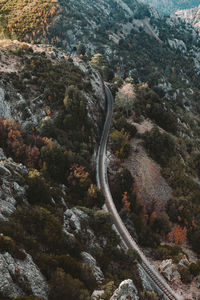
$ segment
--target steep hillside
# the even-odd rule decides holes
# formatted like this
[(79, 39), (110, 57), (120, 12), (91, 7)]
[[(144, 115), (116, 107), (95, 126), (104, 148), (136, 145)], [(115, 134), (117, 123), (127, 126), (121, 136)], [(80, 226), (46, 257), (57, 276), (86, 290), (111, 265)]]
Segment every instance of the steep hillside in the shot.
[(174, 14), (178, 17), (184, 20), (188, 23), (192, 24), (199, 32), (200, 30), (200, 6), (197, 7), (192, 9), (180, 10), (179, 10)]
[[(107, 82), (115, 98), (115, 107), (109, 145), (109, 179), (116, 206), (128, 229), (150, 259), (161, 271), (174, 289), (188, 298), (198, 295), (198, 283), (200, 272), (199, 250), (200, 244), (200, 195), (199, 191), (200, 177), (200, 142), (199, 138), (200, 126), (199, 116), (200, 110), (200, 36), (193, 26), (177, 17), (162, 16), (153, 8), (134, 0), (107, 0), (101, 1), (79, 0), (25, 0), (0, 0), (0, 189), (0, 299), (7, 300), (22, 296), (19, 300), (31, 300), (38, 296), (45, 300), (82, 300), (101, 298), (107, 300), (122, 297), (145, 300), (159, 299), (154, 293), (155, 287), (141, 272), (137, 264), (141, 258), (133, 251), (124, 252), (119, 237), (113, 229), (111, 216), (103, 209), (104, 199), (96, 184), (95, 174), (96, 156), (105, 115), (106, 100), (103, 80)], [(176, 5), (182, 5), (184, 1), (178, 1)]]
[(130, 76), (137, 82), (148, 81), (151, 86), (159, 86), (160, 90), (167, 94), (168, 99), (186, 102), (191, 98), (190, 91), (197, 98), (198, 91), (200, 68), (199, 48), (200, 40), (192, 26), (186, 26), (182, 21), (159, 16), (157, 12), (136, 1), (115, 1), (108, 0), (101, 2), (72, 0), (68, 2), (62, 1), (51, 2), (47, 1), (39, 2), (35, 0), (28, 5), (21, 0), (14, 1), (1, 1), (0, 7), (1, 11), (1, 36), (28, 41), (34, 43), (42, 42), (52, 44), (70, 52), (74, 55), (83, 55), (88, 62), (95, 53), (101, 53), (107, 60), (103, 60), (104, 77), (107, 81), (113, 78), (113, 71), (123, 78)]
[(142, 0), (142, 2), (147, 3), (152, 6), (156, 8), (159, 12), (167, 14), (169, 14), (181, 9), (188, 9), (196, 7), (199, 5), (199, 1), (197, 0)]
[[(60, 51), (51, 47), (47, 49), (15, 41), (5, 40), (1, 42), (0, 55), (1, 59), (0, 70), (1, 75), (0, 84), (0, 175), (1, 181), (0, 198), (0, 300), (18, 299), (48, 299), (52, 300), (63, 299), (91, 299), (91, 294), (101, 294), (107, 299), (119, 292), (138, 299), (139, 294), (145, 294), (136, 264), (137, 253), (129, 252), (125, 254), (120, 245), (120, 241), (112, 227), (112, 222), (109, 214), (101, 209), (104, 200), (95, 183), (93, 158), (102, 127), (105, 104), (104, 90), (100, 76), (93, 68), (77, 58), (73, 60)], [(121, 282), (129, 277), (129, 281)]]

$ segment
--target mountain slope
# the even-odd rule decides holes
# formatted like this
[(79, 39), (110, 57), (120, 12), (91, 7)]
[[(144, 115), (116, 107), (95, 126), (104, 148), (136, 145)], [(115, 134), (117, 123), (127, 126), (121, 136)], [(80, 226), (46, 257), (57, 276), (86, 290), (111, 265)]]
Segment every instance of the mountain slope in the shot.
[[(110, 183), (116, 206), (134, 238), (143, 248), (148, 247), (147, 254), (150, 258), (159, 260), (172, 259), (176, 266), (172, 273), (177, 275), (176, 280), (171, 282), (173, 289), (187, 290), (189, 299), (194, 291), (189, 288), (189, 281), (193, 281), (196, 295), (198, 290), (196, 278), (200, 272), (200, 265), (195, 254), (199, 248), (200, 235), (199, 200), (199, 140), (200, 124), (199, 120), (200, 40), (197, 30), (177, 17), (160, 16), (156, 10), (138, 2), (130, 0), (105, 1), (73, 0), (68, 1), (32, 0), (0, 0), (0, 73), (0, 148), (0, 173), (2, 186), (0, 191), (2, 195), (0, 211), (1, 247), (2, 260), (6, 262), (3, 272), (8, 275), (16, 296), (30, 295), (47, 297), (47, 289), (49, 300), (66, 299), (70, 294), (72, 299), (90, 299), (91, 293), (102, 294), (108, 300), (122, 280), (130, 278), (136, 287), (135, 298), (147, 299), (158, 298), (145, 290), (154, 290), (139, 272), (135, 262), (139, 259), (137, 253), (124, 253), (120, 245), (119, 238), (112, 229), (112, 221), (109, 214), (101, 209), (104, 200), (95, 180), (95, 160), (105, 112), (105, 93), (102, 79), (107, 81), (116, 99), (109, 147), (110, 171)], [(27, 277), (23, 266), (29, 267), (34, 264), (33, 270), (40, 269), (38, 274), (44, 290), (38, 293), (30, 283), (35, 271)], [(176, 242), (193, 248), (192, 260), (180, 266), (185, 248), (177, 247)], [(4, 300), (13, 298), (5, 282), (0, 288), (0, 297)], [(131, 282), (126, 288), (135, 291)], [(14, 265), (9, 276), (10, 264)], [(181, 236), (176, 234), (181, 227)]]
[(163, 13), (168, 14), (175, 12), (177, 10), (184, 9), (188, 9), (193, 8), (199, 5), (199, 1), (197, 0), (142, 0), (142, 2), (147, 3), (152, 6), (156, 8), (159, 12)]
[(179, 10), (174, 14), (184, 20), (188, 23), (191, 23), (194, 27), (195, 28), (199, 31), (200, 31), (200, 6), (197, 7), (192, 9), (180, 10)]
[[(15, 41), (1, 41), (0, 55), (1, 59), (0, 72), (0, 178), (1, 182), (0, 193), (0, 256), (1, 260), (0, 275), (0, 300), (10, 300), (20, 296), (25, 300), (38, 298), (51, 300), (64, 299), (91, 299), (91, 295), (95, 289), (99, 289), (111, 296), (121, 281), (130, 277), (130, 295), (136, 295), (143, 290), (135, 261), (137, 254), (125, 254), (121, 247), (119, 238), (113, 230), (110, 215), (101, 209), (104, 200), (95, 183), (93, 155), (95, 156), (96, 146), (100, 136), (105, 108), (105, 98), (103, 85), (98, 72), (93, 68), (77, 58), (73, 60), (64, 53), (51, 47), (47, 50), (41, 46), (33, 46)], [(113, 254), (114, 260), (110, 259)]]
[[(31, 1), (28, 6), (20, 0), (16, 0), (14, 4), (13, 1), (1, 1), (0, 8), (2, 13), (1, 20), (2, 36), (7, 36), (14, 39), (19, 38), (20, 40), (38, 43), (40, 42), (49, 43), (75, 54), (79, 54), (84, 55), (84, 59), (89, 61), (92, 55), (99, 52), (104, 55), (108, 62), (108, 67), (104, 73), (108, 73), (103, 77), (107, 80), (113, 77), (112, 72), (106, 72), (110, 69), (122, 77), (132, 76), (136, 82), (141, 81), (149, 81), (150, 85), (158, 85), (161, 87), (164, 82), (171, 87), (168, 93), (168, 97), (172, 99), (182, 98), (187, 102), (189, 86), (196, 94), (199, 80), (200, 66), (200, 59), (198, 55), (198, 49), (200, 41), (192, 27), (186, 26), (183, 22), (165, 17), (160, 17), (156, 11), (136, 1), (124, 1), (120, 0), (115, 2), (108, 0), (99, 3), (83, 0), (82, 1), (74, 0), (67, 3), (61, 0), (55, 2), (45, 1), (41, 2), (35, 1)], [(177, 87), (180, 87), (180, 95), (175, 95)], [(16, 14), (16, 7), (20, 13)]]

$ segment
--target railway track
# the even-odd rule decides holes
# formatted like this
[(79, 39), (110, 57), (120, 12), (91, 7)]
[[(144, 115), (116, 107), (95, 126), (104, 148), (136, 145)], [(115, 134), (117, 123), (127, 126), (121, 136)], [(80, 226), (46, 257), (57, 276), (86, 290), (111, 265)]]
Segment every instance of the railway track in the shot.
[(144, 272), (148, 275), (158, 288), (163, 298), (161, 299), (178, 300), (183, 300), (183, 297), (175, 293), (159, 273), (150, 263), (142, 251), (132, 237), (126, 228), (117, 211), (110, 191), (107, 175), (107, 165), (106, 154), (107, 144), (110, 128), (112, 122), (113, 108), (114, 99), (108, 87), (105, 85), (105, 91), (107, 103), (107, 109), (106, 118), (102, 134), (98, 153), (96, 169), (97, 181), (98, 186), (102, 191), (104, 195), (106, 208), (110, 213), (114, 224), (116, 229), (120, 236), (122, 241), (123, 247), (127, 249), (133, 249), (137, 251), (140, 256), (142, 261), (140, 265)]

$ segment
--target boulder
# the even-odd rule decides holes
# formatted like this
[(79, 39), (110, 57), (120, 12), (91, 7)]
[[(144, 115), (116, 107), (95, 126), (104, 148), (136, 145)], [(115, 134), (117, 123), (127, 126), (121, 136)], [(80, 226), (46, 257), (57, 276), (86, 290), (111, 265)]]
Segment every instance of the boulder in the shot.
[(184, 267), (189, 265), (189, 262), (185, 254), (181, 259), (178, 264), (179, 266)]
[(96, 290), (92, 293), (91, 298), (93, 300), (104, 300), (100, 297), (104, 294), (104, 290)]
[(172, 259), (168, 259), (163, 261), (162, 262), (159, 267), (159, 270), (164, 277), (170, 282), (175, 282), (179, 281), (181, 277), (179, 272), (178, 272), (177, 268), (175, 264), (173, 264)]
[(81, 210), (76, 208), (71, 208), (73, 209), (67, 209), (64, 214), (64, 229), (68, 231), (75, 230), (73, 231), (77, 232), (77, 233), (81, 231), (81, 223), (85, 220), (87, 219), (88, 215)]
[(94, 257), (89, 254), (90, 253), (85, 252), (81, 252), (81, 255), (84, 262), (86, 264), (92, 269), (92, 273), (98, 283), (101, 284), (103, 282), (104, 278), (103, 272), (101, 271), (100, 267), (97, 266), (97, 263)]
[(133, 300), (137, 300), (139, 299), (138, 294), (138, 292), (136, 288), (131, 279), (127, 279), (122, 282), (121, 283), (118, 288), (119, 289), (116, 289), (113, 295), (110, 299), (111, 300), (128, 300), (126, 299)]

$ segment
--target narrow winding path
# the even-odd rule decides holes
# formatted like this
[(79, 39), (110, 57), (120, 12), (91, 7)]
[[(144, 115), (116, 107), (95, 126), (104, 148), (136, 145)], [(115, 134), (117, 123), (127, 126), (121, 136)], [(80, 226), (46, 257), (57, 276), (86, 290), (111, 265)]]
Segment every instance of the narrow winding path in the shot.
[(109, 133), (112, 121), (114, 99), (108, 87), (106, 85), (105, 89), (107, 104), (107, 110), (106, 117), (100, 143), (97, 159), (97, 165), (96, 170), (97, 182), (98, 186), (102, 191), (104, 195), (105, 199), (105, 204), (107, 209), (110, 213), (112, 217), (115, 226), (121, 238), (123, 244), (126, 249), (135, 249), (139, 254), (141, 258), (142, 262), (140, 266), (143, 272), (145, 272), (151, 281), (156, 285), (160, 295), (162, 295), (162, 299), (179, 300), (183, 300), (183, 298), (175, 293), (159, 273), (150, 263), (147, 259), (142, 251), (136, 243), (126, 228), (117, 211), (110, 191), (107, 175), (107, 162), (106, 158), (107, 144)]

